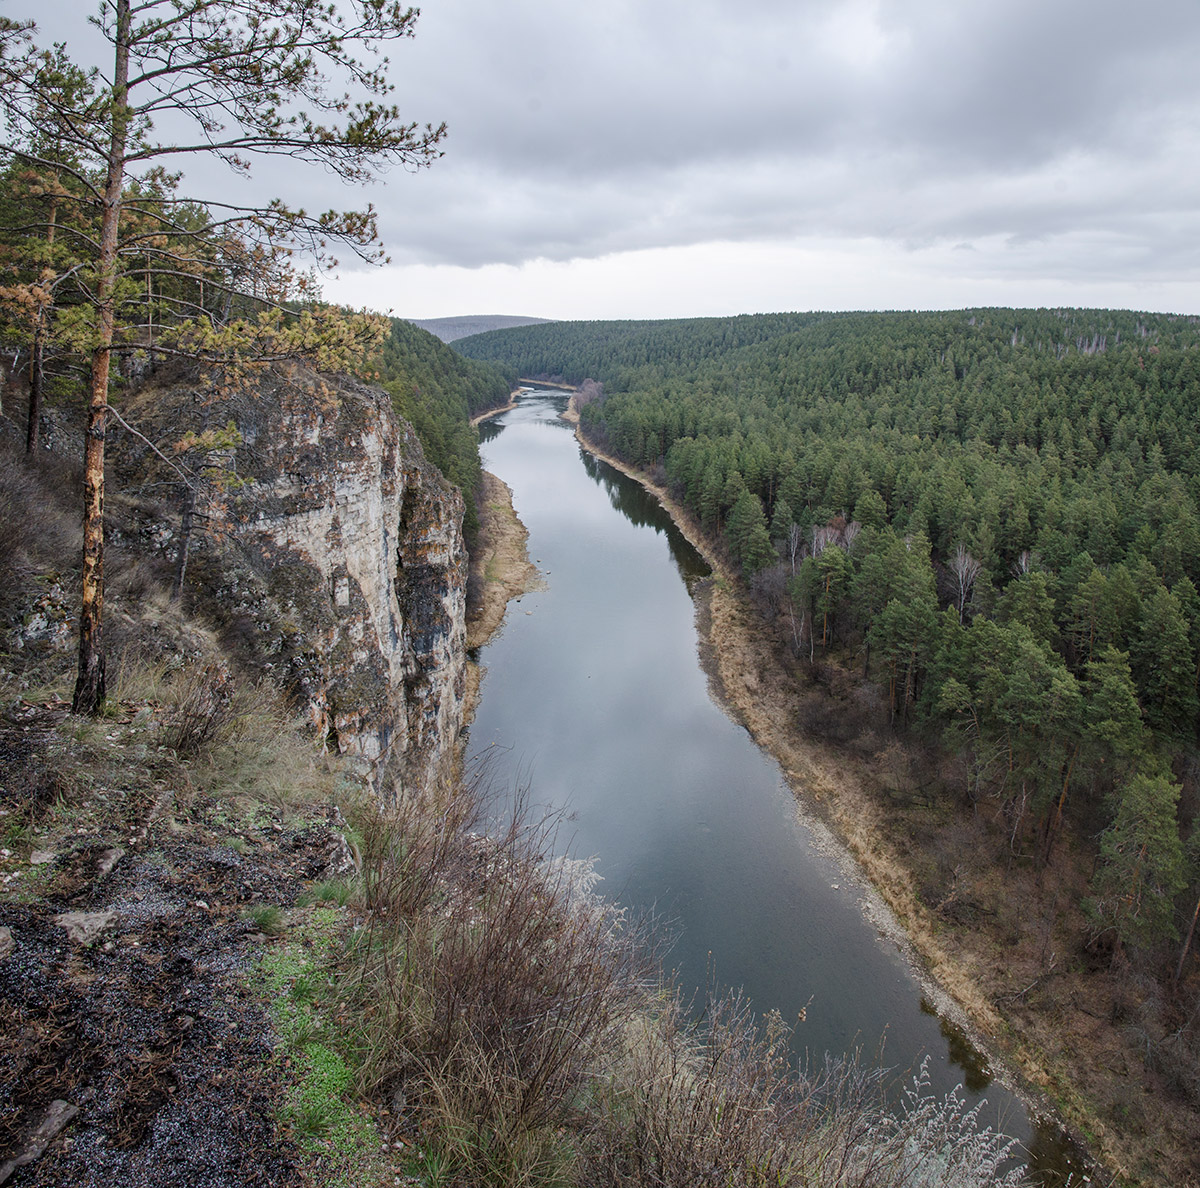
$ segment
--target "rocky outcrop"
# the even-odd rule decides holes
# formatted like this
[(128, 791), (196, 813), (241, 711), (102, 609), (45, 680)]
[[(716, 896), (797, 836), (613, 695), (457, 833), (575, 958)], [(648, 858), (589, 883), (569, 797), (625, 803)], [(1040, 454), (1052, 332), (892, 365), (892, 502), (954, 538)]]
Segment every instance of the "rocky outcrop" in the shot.
[[(236, 424), (237, 444), (209, 455), (211, 479), (199, 488), (186, 587), (202, 594), (239, 650), (291, 691), (328, 744), (358, 759), (382, 796), (434, 780), (450, 761), (461, 722), (465, 682), (465, 609), (466, 553), (461, 530), (463, 499), (425, 459), (411, 426), (394, 415), (386, 394), (345, 376), (335, 379), (294, 366), (261, 376), (252, 392), (214, 400), (183, 384), (143, 390), (136, 401), (141, 416), (195, 426)], [(163, 546), (167, 553), (179, 550), (183, 519), (172, 517), (175, 526)]]

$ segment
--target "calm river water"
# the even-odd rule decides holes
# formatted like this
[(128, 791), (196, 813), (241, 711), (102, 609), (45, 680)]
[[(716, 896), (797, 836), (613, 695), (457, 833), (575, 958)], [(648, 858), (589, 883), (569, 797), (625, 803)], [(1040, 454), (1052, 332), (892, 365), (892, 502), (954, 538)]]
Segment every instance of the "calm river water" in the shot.
[(576, 857), (596, 856), (604, 893), (639, 911), (654, 910), (675, 938), (668, 960), (688, 994), (713, 982), (743, 987), (758, 1011), (777, 1008), (797, 1026), (795, 1046), (816, 1056), (858, 1050), (898, 1070), (915, 1070), (927, 1057), (933, 1086), (940, 1095), (961, 1084), (970, 1103), (986, 1098), (981, 1120), (1025, 1141), (1042, 1184), (1060, 1184), (1067, 1154), (1052, 1130), (1032, 1126), (1022, 1104), (983, 1071), (979, 1056), (954, 1026), (938, 1016), (897, 944), (873, 925), (864, 883), (801, 813), (776, 764), (713, 702), (699, 658), (691, 588), (708, 567), (643, 488), (582, 451), (558, 415), (566, 405), (562, 393), (523, 394), (517, 408), (482, 426), (484, 465), (509, 485), (546, 587), (509, 604), (505, 625), (479, 655), (487, 671), (469, 741), (472, 754), (489, 753), (499, 785), (528, 784), (532, 801), (569, 812), (563, 843)]

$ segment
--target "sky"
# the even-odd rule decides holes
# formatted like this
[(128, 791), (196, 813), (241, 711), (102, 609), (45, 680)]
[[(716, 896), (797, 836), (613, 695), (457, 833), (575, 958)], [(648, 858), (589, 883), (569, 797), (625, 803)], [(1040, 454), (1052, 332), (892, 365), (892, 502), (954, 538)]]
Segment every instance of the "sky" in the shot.
[[(376, 186), (349, 189), (315, 167), (257, 166), (252, 186), (319, 209), (376, 205), (391, 264), (367, 271), (346, 266), (324, 284), (328, 299), (413, 318), (492, 313), (556, 318), (675, 317), (789, 310), (1073, 305), (1200, 313), (1200, 3), (1194, 0), (740, 0), (736, 5), (705, 0), (426, 0), (413, 39), (389, 48), (395, 101), (407, 120), (448, 124), (444, 156), (426, 171), (389, 171)], [(82, 23), (94, 0), (0, 0), (0, 13), (32, 17), (83, 61), (98, 48)], [(226, 197), (232, 184), (205, 162), (183, 162), (186, 193)]]

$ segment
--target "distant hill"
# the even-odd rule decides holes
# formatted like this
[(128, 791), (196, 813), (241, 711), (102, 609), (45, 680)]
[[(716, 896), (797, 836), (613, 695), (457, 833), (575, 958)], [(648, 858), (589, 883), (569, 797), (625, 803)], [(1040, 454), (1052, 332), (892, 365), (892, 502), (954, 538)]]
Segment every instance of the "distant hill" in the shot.
[(489, 331), (546, 323), (549, 319), (530, 317), (498, 315), (469, 315), (465, 316), (419, 320), (408, 319), (413, 324), (433, 334), (444, 342), (448, 343), (457, 339)]

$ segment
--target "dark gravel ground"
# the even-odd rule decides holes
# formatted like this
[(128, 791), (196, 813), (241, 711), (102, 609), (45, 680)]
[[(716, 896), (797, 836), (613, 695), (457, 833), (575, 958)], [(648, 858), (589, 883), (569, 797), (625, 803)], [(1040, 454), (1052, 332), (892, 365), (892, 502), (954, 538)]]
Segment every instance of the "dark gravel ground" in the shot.
[[(321, 877), (337, 853), (340, 838), (323, 820), (300, 829), (260, 820), (254, 827), (214, 825), (193, 798), (184, 824), (160, 811), (164, 796), (109, 796), (116, 815), (107, 825), (91, 800), (82, 828), (68, 829), (43, 856), (13, 842), (15, 822), (40, 823), (52, 801), (61, 807), (61, 780), (48, 749), (55, 738), (53, 715), (25, 712), (0, 722), (0, 801), (7, 840), (0, 875), (8, 875), (0, 894), (0, 933), (0, 1180), (18, 1188), (65, 1186), (216, 1188), (302, 1184), (299, 1150), (278, 1121), (284, 1082), (266, 1004), (253, 996), (253, 971), (266, 939), (246, 916), (254, 902), (288, 907), (310, 879)], [(79, 1110), (38, 1157), (4, 1175), (4, 1164), (30, 1150), (30, 1139), (56, 1100)], [(74, 939), (59, 918), (69, 913), (98, 932), (88, 940)]]

